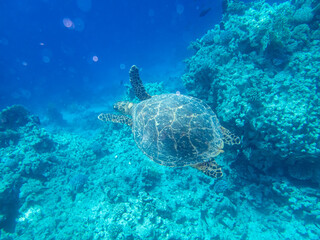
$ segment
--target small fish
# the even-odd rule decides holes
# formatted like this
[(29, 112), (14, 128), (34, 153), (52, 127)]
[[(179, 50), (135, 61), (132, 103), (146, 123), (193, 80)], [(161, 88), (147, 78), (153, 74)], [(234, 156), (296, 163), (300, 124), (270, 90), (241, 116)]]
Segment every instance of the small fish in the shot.
[(211, 7), (210, 7), (208, 8), (207, 8), (201, 11), (199, 15), (200, 17), (204, 17), (206, 15), (211, 11)]

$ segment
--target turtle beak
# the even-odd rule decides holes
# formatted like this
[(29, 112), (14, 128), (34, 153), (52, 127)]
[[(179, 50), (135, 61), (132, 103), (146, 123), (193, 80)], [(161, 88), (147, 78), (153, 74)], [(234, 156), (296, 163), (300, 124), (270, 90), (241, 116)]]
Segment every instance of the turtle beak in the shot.
[(124, 102), (118, 102), (114, 104), (114, 109), (119, 112), (124, 113), (126, 113), (126, 103)]

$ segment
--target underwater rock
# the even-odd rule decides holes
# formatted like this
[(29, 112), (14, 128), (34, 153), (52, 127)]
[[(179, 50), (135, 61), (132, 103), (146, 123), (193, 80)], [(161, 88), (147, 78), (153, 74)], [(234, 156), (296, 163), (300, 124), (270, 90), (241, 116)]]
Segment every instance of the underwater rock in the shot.
[(39, 118), (32, 116), (26, 108), (20, 105), (14, 105), (10, 107), (8, 107), (0, 112), (0, 130), (8, 130), (6, 129), (16, 130), (20, 127), (25, 126), (28, 122), (32, 122), (38, 124), (40, 123)]
[(0, 122), (2, 128), (7, 129), (16, 129), (19, 127), (26, 125), (29, 119), (28, 120), (29, 115), (29, 111), (22, 106), (20, 105), (14, 105), (12, 106), (7, 108), (1, 111), (0, 116), (1, 121)]
[(0, 112), (0, 147), (8, 147), (12, 145), (17, 145), (22, 138), (26, 137), (25, 135), (33, 131), (33, 129), (37, 127), (40, 123), (39, 118), (33, 115), (31, 115), (27, 109), (20, 105), (12, 105), (14, 106), (8, 107)]
[(246, 97), (250, 103), (255, 103), (260, 100), (261, 100), (261, 96), (262, 94), (257, 87), (251, 87), (253, 88), (248, 88), (245, 92)]
[(26, 180), (25, 180), (20, 189), (19, 196), (19, 200), (22, 205), (19, 211), (22, 212), (26, 211), (32, 205), (40, 199), (41, 199), (40, 193), (43, 191), (44, 187), (41, 181), (36, 179), (30, 178)]
[(314, 16), (313, 9), (310, 7), (307, 6), (297, 9), (293, 17), (294, 21), (296, 21), (298, 23), (306, 23), (310, 22), (313, 18)]
[(48, 161), (48, 158), (43, 156), (41, 157), (30, 156), (25, 158), (22, 163), (23, 173), (28, 176), (31, 177), (39, 178), (44, 179), (46, 178), (51, 165), (50, 161)]
[(70, 179), (69, 183), (70, 189), (71, 187), (71, 192), (76, 194), (82, 192), (84, 189), (84, 187), (88, 180), (88, 176), (87, 176), (83, 174), (76, 174)]
[(7, 167), (11, 170), (13, 170), (18, 166), (20, 159), (17, 157), (13, 157), (15, 158), (8, 157), (10, 158), (1, 159), (1, 162), (3, 162), (5, 167)]
[(301, 24), (297, 26), (296, 26), (293, 31), (292, 34), (292, 38), (298, 41), (298, 45), (303, 46), (306, 44), (309, 39), (310, 41), (310, 29), (308, 25), (306, 24)]
[(172, 217), (172, 210), (165, 201), (161, 201), (159, 200), (155, 202), (155, 206), (156, 208), (157, 214), (163, 218), (167, 218), (171, 219)]
[(227, 190), (230, 189), (231, 185), (230, 187), (230, 183), (229, 183), (225, 180), (218, 180), (214, 185), (214, 190), (217, 194), (222, 193), (223, 193)]
[(249, 8), (250, 4), (251, 3), (245, 3), (242, 1), (233, 1), (223, 0), (222, 5), (223, 13), (230, 14), (235, 14), (240, 15), (244, 14), (245, 11)]
[(32, 144), (33, 147), (37, 153), (46, 153), (53, 152), (55, 149), (56, 143), (51, 139), (47, 136), (42, 136), (44, 137), (39, 138), (36, 142)]
[(231, 41), (234, 36), (234, 32), (230, 31), (228, 31), (224, 30), (220, 32), (220, 40), (222, 44), (222, 45), (226, 45)]
[(11, 145), (16, 145), (18, 143), (20, 136), (20, 134), (15, 131), (9, 130), (4, 131), (6, 132), (0, 132), (0, 147), (7, 147)]
[(126, 212), (126, 207), (124, 203), (118, 203), (120, 204), (116, 204), (113, 208), (113, 217), (116, 221), (117, 220), (121, 219), (122, 215)]
[(289, 166), (288, 169), (289, 175), (294, 178), (300, 180), (308, 180), (312, 179), (314, 171), (315, 165), (307, 161), (302, 161), (300, 160)]
[(110, 224), (108, 227), (108, 232), (111, 240), (112, 239), (116, 239), (118, 236), (122, 231), (122, 225), (114, 223)]
[(142, 180), (145, 186), (146, 191), (149, 191), (153, 189), (158, 184), (161, 179), (161, 173), (159, 172), (154, 168), (147, 168), (143, 169), (141, 174), (142, 176)]
[(0, 187), (0, 232), (2, 228), (7, 232), (14, 232), (15, 227), (16, 223), (15, 221), (15, 217), (18, 213), (19, 205), (20, 205), (19, 198), (19, 191), (22, 181), (20, 174), (9, 172), (11, 173), (4, 174), (2, 173)]
[(210, 45), (218, 41), (218, 35), (215, 35), (217, 34), (213, 31), (208, 31), (207, 34), (204, 35), (201, 39), (201, 43), (205, 45)]
[(188, 49), (192, 49), (196, 51), (200, 50), (201, 48), (201, 44), (199, 40), (198, 41), (194, 41), (189, 44)]

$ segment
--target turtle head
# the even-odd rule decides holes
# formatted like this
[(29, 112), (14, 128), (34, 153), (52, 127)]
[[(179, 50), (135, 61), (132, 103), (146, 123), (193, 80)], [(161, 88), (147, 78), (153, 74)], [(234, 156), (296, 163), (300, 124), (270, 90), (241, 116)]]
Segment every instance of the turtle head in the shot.
[(114, 108), (115, 110), (120, 112), (124, 114), (130, 115), (132, 114), (132, 110), (134, 105), (134, 103), (130, 102), (121, 101), (119, 102), (118, 102), (114, 104)]

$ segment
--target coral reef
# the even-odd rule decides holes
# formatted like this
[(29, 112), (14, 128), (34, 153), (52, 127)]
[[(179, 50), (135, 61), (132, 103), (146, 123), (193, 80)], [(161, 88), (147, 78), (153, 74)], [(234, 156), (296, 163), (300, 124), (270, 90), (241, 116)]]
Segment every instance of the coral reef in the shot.
[[(222, 29), (221, 24), (216, 26), (200, 39), (191, 45), (198, 46), (194, 55), (186, 60), (187, 70), (182, 79), (190, 94), (204, 100), (215, 110), (222, 125), (237, 131), (237, 135), (243, 135), (243, 143), (240, 151), (249, 166), (269, 174), (277, 174), (282, 173), (298, 180), (308, 179), (320, 184), (320, 180), (315, 171), (320, 168), (320, 162), (316, 160), (320, 155), (319, 135), (320, 131), (320, 122), (317, 116), (320, 111), (319, 76), (320, 63), (319, 20), (315, 13), (318, 9), (318, 1), (308, 0), (269, 5), (263, 1), (259, 1), (246, 4), (235, 1), (226, 1)], [(296, 163), (300, 167), (293, 167)]]
[[(263, 238), (290, 236), (303, 239), (317, 239), (320, 232), (315, 224), (320, 224), (320, 206), (317, 200), (320, 196), (316, 189), (296, 187), (285, 179), (277, 179), (264, 175), (260, 175), (244, 163), (245, 168), (240, 168), (239, 164), (232, 163), (230, 167), (224, 166), (227, 172), (240, 173), (233, 176), (227, 173), (225, 178), (216, 181), (192, 168), (169, 168), (158, 165), (150, 160), (136, 147), (129, 127), (115, 124), (99, 125), (100, 130), (92, 134), (90, 138), (73, 133), (62, 131), (50, 135), (38, 125), (21, 127), (19, 131), (21, 137), (16, 145), (1, 148), (0, 155), (1, 182), (0, 187), (0, 224), (2, 239), (15, 239), (50, 238), (58, 235), (62, 239), (107, 239), (200, 239), (218, 238), (223, 239), (256, 239), (257, 234)], [(54, 143), (55, 147), (49, 151), (38, 151), (28, 142), (39, 142), (44, 135)], [(230, 150), (218, 159), (222, 163), (233, 156)], [(310, 178), (308, 171), (300, 178)], [(247, 175), (247, 179), (239, 180), (238, 176)]]

